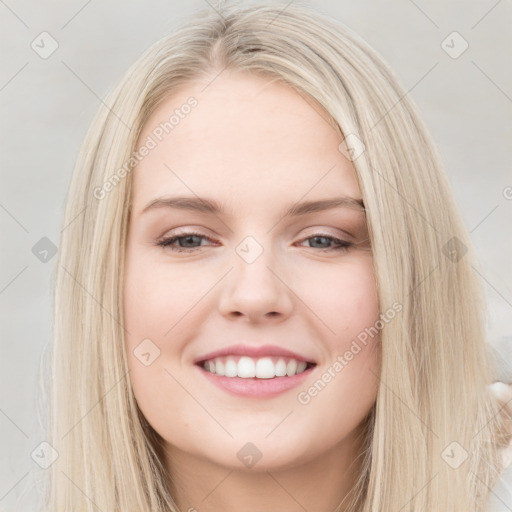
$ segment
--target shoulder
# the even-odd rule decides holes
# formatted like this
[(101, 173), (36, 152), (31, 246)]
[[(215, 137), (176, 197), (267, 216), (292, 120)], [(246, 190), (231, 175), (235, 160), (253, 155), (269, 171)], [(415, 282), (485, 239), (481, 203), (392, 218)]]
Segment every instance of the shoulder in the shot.
[(499, 436), (498, 443), (502, 458), (502, 465), (503, 469), (512, 467), (512, 385), (497, 381), (490, 385), (489, 388), (495, 398), (500, 406), (500, 411), (502, 416), (504, 427), (504, 431)]
[(485, 510), (491, 512), (506, 512), (512, 510), (512, 385), (497, 381), (489, 386), (490, 391), (498, 403), (503, 427), (503, 431), (499, 433), (497, 440), (498, 446), (501, 453), (501, 460), (502, 468), (499, 479), (490, 491), (488, 498), (487, 505)]

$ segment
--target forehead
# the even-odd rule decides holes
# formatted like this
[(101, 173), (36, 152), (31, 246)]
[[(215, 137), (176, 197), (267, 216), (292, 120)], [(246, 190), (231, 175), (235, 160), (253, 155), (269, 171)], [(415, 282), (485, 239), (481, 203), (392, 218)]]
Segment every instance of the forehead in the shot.
[[(327, 115), (314, 101), (285, 84), (253, 74), (225, 72), (218, 76), (188, 84), (161, 103), (145, 124), (138, 142), (138, 147), (150, 138), (154, 140), (155, 145), (136, 167), (134, 174), (134, 203), (138, 204), (165, 193), (208, 195), (220, 195), (226, 199), (257, 200), (268, 205), (270, 200), (297, 200), (306, 193), (311, 199), (338, 193), (346, 196), (361, 197), (352, 163), (337, 149), (343, 138), (330, 124)], [(193, 108), (182, 108), (192, 96), (197, 101)], [(168, 123), (174, 114), (173, 124)]]

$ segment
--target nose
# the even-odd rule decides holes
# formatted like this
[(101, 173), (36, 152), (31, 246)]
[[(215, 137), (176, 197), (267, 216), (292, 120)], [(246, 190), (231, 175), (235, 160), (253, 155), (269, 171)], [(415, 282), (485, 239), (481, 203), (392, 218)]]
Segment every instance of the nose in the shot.
[(276, 321), (281, 321), (289, 316), (292, 310), (293, 304), (292, 298), (293, 292), (290, 290), (286, 274), (273, 256), (270, 250), (263, 250), (262, 254), (254, 261), (246, 260), (238, 254), (234, 254), (233, 263), (234, 269), (226, 276), (219, 303), (219, 311), (223, 316), (233, 318), (242, 317), (252, 323), (258, 323), (272, 319)]

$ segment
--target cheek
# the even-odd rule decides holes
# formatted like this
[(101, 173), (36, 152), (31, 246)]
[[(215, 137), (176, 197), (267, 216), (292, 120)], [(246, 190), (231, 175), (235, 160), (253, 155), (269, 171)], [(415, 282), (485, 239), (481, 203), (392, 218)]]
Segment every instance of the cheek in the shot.
[[(303, 297), (309, 289), (309, 306), (319, 318), (323, 326), (326, 355), (322, 368), (313, 387), (309, 389), (302, 389), (303, 394), (299, 398), (299, 403), (322, 410), (331, 410), (331, 419), (339, 425), (360, 421), (368, 411), (375, 399), (378, 387), (380, 333), (375, 327), (379, 318), (379, 306), (371, 256), (369, 255), (317, 273), (315, 280), (304, 284)], [(332, 405), (337, 403), (343, 406), (332, 411)]]
[[(163, 371), (165, 360), (177, 353), (179, 346), (167, 341), (176, 335), (178, 328), (172, 329), (183, 312), (186, 294), (176, 292), (180, 286), (171, 275), (166, 275), (162, 269), (152, 264), (141, 255), (135, 251), (126, 258), (123, 300), (124, 301), (125, 345), (130, 375), (136, 397), (140, 398), (142, 393), (151, 391), (151, 387), (158, 389), (165, 381), (168, 386), (169, 376)], [(149, 403), (152, 397), (146, 397), (143, 403)]]
[[(187, 280), (178, 267), (158, 266), (136, 253), (127, 258), (125, 270), (124, 295), (125, 345), (133, 393), (140, 409), (153, 426), (165, 426), (171, 422), (170, 413), (180, 409), (181, 400), (185, 399), (182, 388), (172, 376), (182, 354), (183, 348), (194, 335), (185, 315), (201, 295), (198, 290), (186, 286)], [(180, 375), (177, 379), (186, 387), (191, 385)], [(185, 422), (187, 410), (180, 416)], [(194, 280), (188, 280), (193, 286), (198, 287)], [(158, 429), (162, 433), (166, 429), (162, 427)]]
[(124, 288), (124, 307), (126, 327), (129, 333), (128, 338), (132, 342), (141, 337), (149, 337), (159, 344), (165, 344), (171, 337), (175, 338), (181, 324), (186, 324), (186, 315), (196, 304), (211, 284), (197, 278), (197, 273), (187, 272), (178, 265), (156, 265), (149, 261), (144, 261), (144, 258), (135, 259), (127, 263)]
[(364, 254), (334, 265), (320, 266), (313, 272), (304, 273), (296, 283), (297, 294), (324, 325), (325, 338), (331, 340), (330, 345), (342, 349), (348, 340), (356, 336), (366, 328), (371, 326), (377, 321), (379, 314), (379, 306), (371, 256)]

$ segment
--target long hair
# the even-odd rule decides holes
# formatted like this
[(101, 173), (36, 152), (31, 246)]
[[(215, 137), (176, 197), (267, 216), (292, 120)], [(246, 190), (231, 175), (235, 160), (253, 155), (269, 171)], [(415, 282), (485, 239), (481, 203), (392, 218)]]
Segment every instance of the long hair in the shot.
[(474, 268), (476, 264), (469, 237), (457, 209), (436, 150), (415, 106), (390, 69), (367, 44), (339, 23), (305, 5), (269, 3), (243, 7), (233, 4), (196, 13), (192, 20), (148, 49), (133, 65), (109, 95), (93, 121), (78, 158), (66, 203), (56, 273), (54, 303), (54, 332), (47, 374), (50, 408), (47, 439), (58, 458), (49, 466), (44, 509), (52, 512), (119, 511), (178, 511), (169, 488), (173, 475), (168, 474), (162, 461), (162, 440), (140, 413), (132, 393), (125, 349), (122, 295), (126, 237), (129, 220), (133, 170), (138, 160), (137, 141), (145, 122), (163, 100), (198, 78), (212, 80), (226, 69), (249, 72), (283, 82), (318, 103), (329, 116), (330, 122), (344, 140), (346, 154), (352, 157), (366, 210), (380, 310), (386, 311), (399, 301), (402, 313), (382, 328), (380, 345), (381, 361), (378, 395), (365, 432), (365, 451), (360, 474), (343, 510), (374, 512), (405, 510), (413, 512), (452, 511), (476, 512), (484, 509), (486, 497), (501, 472), (495, 439), (499, 415), (487, 387), (496, 375), (482, 331), (484, 304)]

